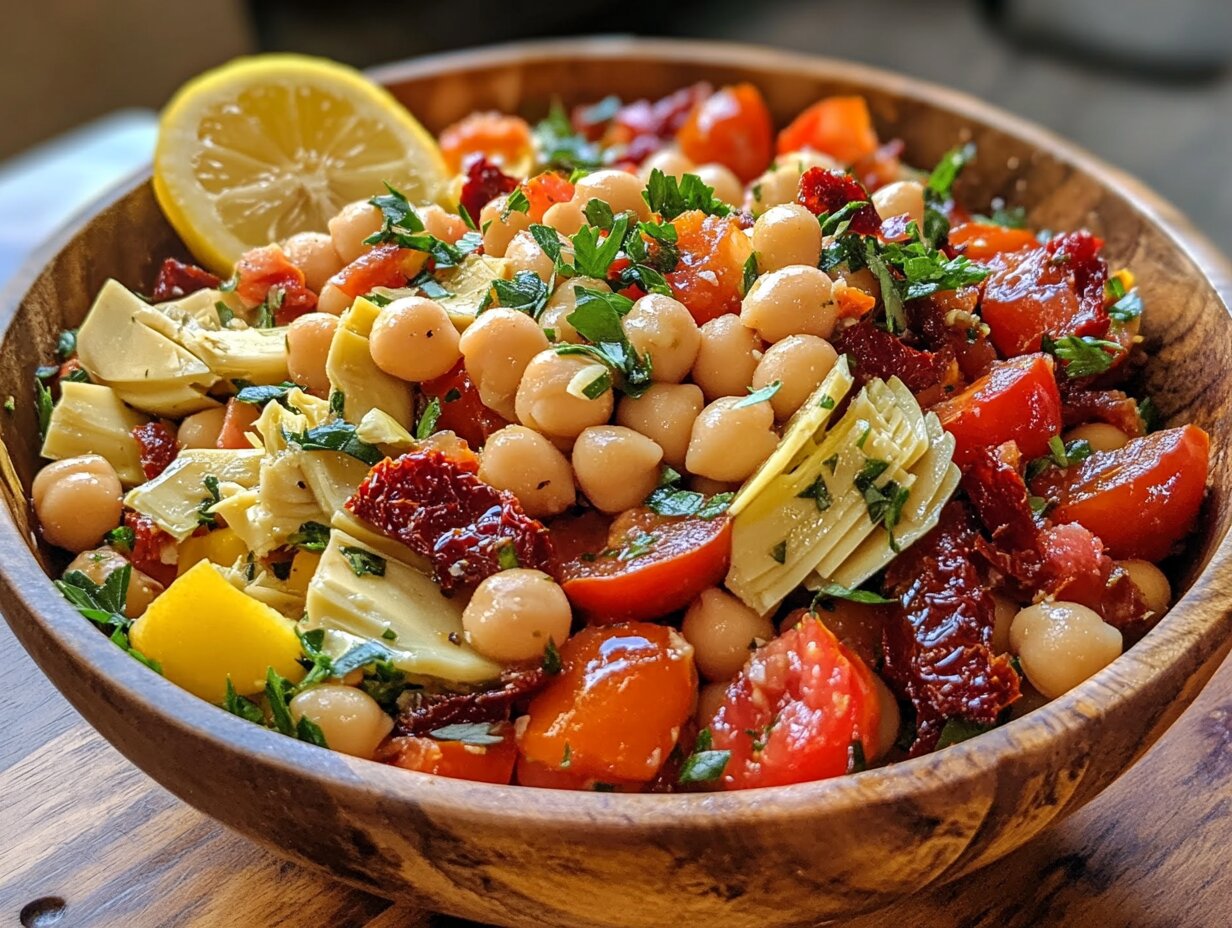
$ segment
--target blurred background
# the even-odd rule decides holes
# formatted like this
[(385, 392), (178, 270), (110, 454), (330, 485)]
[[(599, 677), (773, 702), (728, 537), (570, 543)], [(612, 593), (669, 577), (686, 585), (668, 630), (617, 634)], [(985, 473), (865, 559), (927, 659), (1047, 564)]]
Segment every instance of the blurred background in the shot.
[(408, 5), (390, 0), (341, 3), (331, 0), (41, 0), (37, 3), (8, 3), (0, 40), (0, 283), (9, 276), (26, 253), (85, 201), (150, 158), (158, 109), (181, 82), (201, 70), (239, 54), (268, 50), (290, 50), (323, 55), (363, 66), (439, 51), (526, 38), (606, 33), (727, 39), (852, 59), (967, 90), (1057, 131), (1142, 179), (1178, 206), (1227, 253), (1232, 249), (1232, 0), (762, 0), (757, 5), (740, 0), (626, 0), (618, 4), (582, 0), (566, 4), (529, 0), (514, 4), (450, 3)]

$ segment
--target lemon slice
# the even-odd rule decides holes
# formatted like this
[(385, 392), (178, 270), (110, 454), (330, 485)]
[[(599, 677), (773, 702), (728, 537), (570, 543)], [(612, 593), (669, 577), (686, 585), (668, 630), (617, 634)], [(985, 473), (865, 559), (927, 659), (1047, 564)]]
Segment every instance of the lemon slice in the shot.
[(181, 88), (163, 111), (154, 161), (154, 192), (164, 213), (198, 260), (217, 273), (227, 275), (243, 251), (304, 231), (325, 231), (327, 221), (345, 204), (381, 193), (386, 181), (403, 191), (412, 203), (436, 200), (447, 184), (448, 173), (435, 140), (390, 94), (350, 67), (311, 57), (279, 54), (238, 59), (192, 80)]

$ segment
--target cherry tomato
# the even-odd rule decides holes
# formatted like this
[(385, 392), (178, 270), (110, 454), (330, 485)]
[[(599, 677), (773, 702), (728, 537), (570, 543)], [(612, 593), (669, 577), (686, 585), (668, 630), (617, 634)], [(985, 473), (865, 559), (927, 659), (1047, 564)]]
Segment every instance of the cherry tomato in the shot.
[(491, 735), (502, 739), (497, 743), (483, 745), (441, 740), (428, 736), (402, 736), (389, 739), (378, 750), (376, 760), (403, 768), (451, 778), (502, 784), (511, 783), (517, 755), (513, 724), (502, 722), (489, 725), (488, 730)]
[(860, 743), (865, 757), (874, 756), (881, 712), (871, 670), (814, 616), (807, 616), (781, 636), (753, 652), (743, 671), (729, 685), (725, 698), (709, 726), (713, 749), (732, 752), (718, 784), (727, 789), (741, 789), (817, 780), (846, 774), (851, 766), (853, 744)]
[(685, 607), (704, 590), (719, 583), (727, 572), (731, 553), (731, 521), (725, 514), (711, 519), (661, 516), (644, 507), (623, 512), (611, 525), (606, 551), (574, 559), (563, 566), (565, 593), (576, 608), (586, 611), (592, 624), (659, 618)]
[(556, 555), (561, 563), (575, 560), (584, 556), (592, 556), (606, 548), (609, 531), (613, 520), (609, 517), (593, 509), (589, 509), (576, 514), (568, 513), (551, 520), (548, 525)]
[(315, 310), (318, 298), (305, 284), (303, 272), (289, 260), (276, 244), (246, 251), (235, 265), (235, 292), (249, 309), (254, 308), (266, 301), (273, 290), (280, 293), (274, 314), (274, 321), (279, 325), (286, 325), (299, 316)]
[(726, 313), (740, 312), (745, 264), (752, 253), (750, 241), (740, 228), (738, 221), (731, 217), (708, 216), (698, 210), (681, 213), (672, 223), (677, 231), (677, 247), (679, 254), (677, 269), (664, 275), (675, 297), (686, 306), (699, 325)]
[(1021, 251), (1025, 249), (1038, 247), (1038, 242), (1034, 234), (1028, 230), (1010, 228), (988, 223), (973, 222), (960, 223), (952, 227), (948, 234), (949, 243), (959, 249), (964, 256), (976, 261), (985, 261), (999, 254)]
[(530, 703), (527, 722), (518, 742), (523, 757), (552, 771), (605, 782), (649, 782), (673, 750), (681, 728), (692, 713), (696, 697), (697, 679), (690, 646), (671, 628), (645, 623), (632, 623), (602, 628), (585, 628), (569, 639), (560, 649), (563, 670)]
[(455, 173), (459, 171), (469, 155), (477, 153), (506, 166), (514, 165), (531, 154), (533, 150), (532, 134), (528, 123), (519, 117), (495, 112), (476, 112), (449, 126), (441, 134), (439, 139), (442, 154), (449, 169)]
[(974, 382), (962, 392), (931, 407), (944, 426), (956, 439), (954, 459), (961, 467), (969, 462), (979, 449), (997, 446), (1011, 440), (1016, 442), (1021, 453), (1029, 459), (1047, 453), (1049, 440), (1060, 432), (1062, 423), (1061, 400), (1055, 378), (1052, 358), (1041, 354), (1034, 354), (994, 364), (990, 372)]
[(744, 83), (723, 88), (706, 98), (695, 107), (676, 136), (682, 152), (697, 164), (720, 163), (729, 168), (744, 182), (752, 180), (768, 166), (772, 156), (772, 120), (760, 91), (753, 84)]
[(240, 402), (234, 398), (229, 399), (225, 410), (223, 422), (216, 443), (216, 448), (245, 450), (253, 447), (246, 437), (251, 431), (261, 412), (260, 408), (253, 404)]
[(421, 383), (420, 388), (425, 397), (439, 399), (441, 412), (436, 424), (437, 430), (451, 430), (462, 438), (473, 448), (481, 448), (491, 434), (509, 424), (503, 417), (483, 404), (478, 392), (466, 371), (463, 362), (459, 361), (455, 367), (440, 377)]
[(777, 139), (778, 154), (810, 149), (830, 155), (843, 164), (850, 165), (872, 155), (877, 151), (879, 143), (865, 99), (859, 96), (839, 96), (823, 99), (801, 112), (791, 124), (780, 132)]
[(1137, 558), (1153, 561), (1163, 558), (1192, 528), (1203, 500), (1209, 464), (1209, 435), (1198, 426), (1188, 425), (1135, 438), (1118, 450), (1095, 453), (1080, 463), (1065, 469), (1050, 468), (1032, 482), (1033, 492), (1056, 504), (1047, 511), (1052, 522), (1077, 522), (1103, 540), (1111, 556), (1118, 559)]
[(523, 185), (529, 203), (528, 216), (533, 223), (542, 222), (544, 214), (553, 204), (570, 201), (574, 192), (574, 185), (567, 179), (554, 171), (547, 171), (530, 178)]

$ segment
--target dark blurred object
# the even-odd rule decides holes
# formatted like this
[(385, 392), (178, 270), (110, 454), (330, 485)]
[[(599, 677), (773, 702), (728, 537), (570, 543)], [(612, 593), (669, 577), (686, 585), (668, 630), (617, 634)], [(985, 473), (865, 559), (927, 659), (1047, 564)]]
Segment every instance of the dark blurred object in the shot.
[(1135, 72), (1150, 70), (1186, 76), (1220, 70), (1232, 62), (1232, 2), (1228, 0), (1044, 0), (982, 0), (987, 11), (1015, 40), (1045, 47), (1066, 55), (1080, 55)]

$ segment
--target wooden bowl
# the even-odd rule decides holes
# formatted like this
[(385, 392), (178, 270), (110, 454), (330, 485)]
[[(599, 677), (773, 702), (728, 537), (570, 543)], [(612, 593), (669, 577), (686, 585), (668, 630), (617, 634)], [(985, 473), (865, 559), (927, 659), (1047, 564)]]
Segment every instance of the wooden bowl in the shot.
[(145, 175), (108, 196), (32, 260), (3, 300), (0, 393), (17, 396), (17, 410), (3, 416), (6, 516), (0, 522), (0, 576), (7, 618), (20, 640), (73, 705), (132, 761), (184, 800), (273, 850), (380, 894), (500, 925), (653, 928), (681, 920), (728, 926), (788, 926), (867, 909), (991, 863), (1097, 794), (1151, 745), (1205, 684), (1231, 642), (1228, 585), (1232, 426), (1223, 412), (1232, 396), (1232, 277), (1221, 257), (1168, 206), (1126, 176), (1048, 134), (966, 96), (851, 64), (728, 45), (612, 39), (523, 45), (424, 59), (375, 72), (433, 131), (477, 107), (542, 112), (549, 98), (653, 97), (698, 80), (756, 82), (780, 123), (821, 96), (843, 91), (867, 96), (884, 137), (902, 137), (909, 162), (927, 166), (961, 138), (977, 141), (981, 158), (963, 179), (964, 196), (976, 208), (998, 194), (1027, 207), (1034, 225), (1056, 228), (1088, 226), (1106, 238), (1111, 262), (1134, 268), (1147, 306), (1146, 332), (1153, 355), (1145, 386), (1168, 419), (1201, 424), (1214, 438), (1212, 486), (1200, 531), (1173, 576), (1184, 596), (1155, 630), (1110, 666), (1059, 700), (995, 731), (933, 755), (835, 780), (737, 793), (697, 795), (612, 795), (491, 786), (422, 775), (338, 755), (265, 731), (189, 695), (122, 654), (64, 602), (43, 572), (53, 561), (32, 532), (25, 491), (38, 466), (31, 387), (34, 366), (50, 359), (57, 331), (79, 323), (99, 286), (111, 275), (140, 290), (148, 287), (160, 259), (184, 249), (157, 210)]

